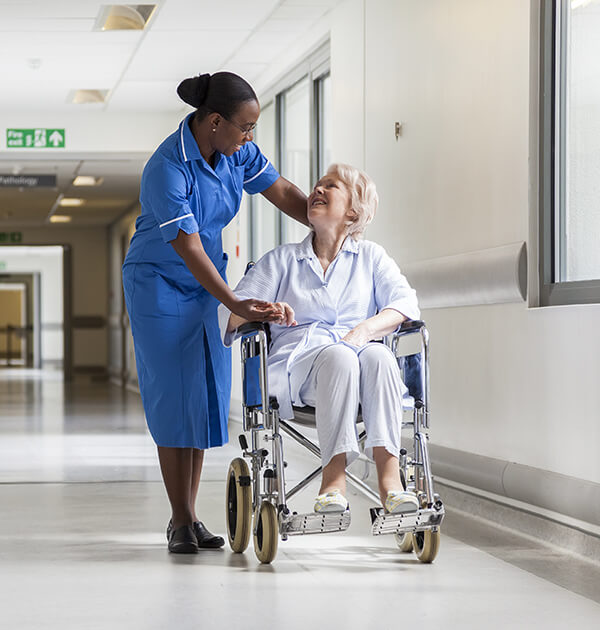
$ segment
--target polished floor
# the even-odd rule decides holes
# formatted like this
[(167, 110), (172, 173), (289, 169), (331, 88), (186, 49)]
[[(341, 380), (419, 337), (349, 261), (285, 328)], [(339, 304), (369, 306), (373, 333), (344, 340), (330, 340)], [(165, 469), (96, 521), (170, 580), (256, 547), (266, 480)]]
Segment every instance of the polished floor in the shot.
[[(154, 446), (146, 433), (138, 395), (103, 383), (80, 382), (64, 385), (57, 373), (0, 371), (0, 629), (87, 629), (238, 628), (253, 629), (325, 627), (338, 628), (549, 628), (600, 628), (600, 572), (597, 566), (449, 509), (439, 556), (433, 565), (421, 565), (413, 556), (399, 553), (391, 537), (371, 537), (369, 531), (368, 500), (351, 493), (352, 525), (346, 534), (309, 536), (281, 543), (273, 565), (260, 566), (251, 548), (243, 555), (227, 550), (205, 551), (195, 556), (168, 555), (163, 532), (169, 513), (156, 462)], [(208, 453), (200, 501), (200, 514), (209, 527), (224, 534), (224, 476), (229, 460), (239, 452), (234, 443)], [(290, 462), (289, 479), (298, 478), (313, 462), (289, 444), (286, 457)], [(315, 487), (309, 485), (292, 506), (301, 511), (309, 508)]]

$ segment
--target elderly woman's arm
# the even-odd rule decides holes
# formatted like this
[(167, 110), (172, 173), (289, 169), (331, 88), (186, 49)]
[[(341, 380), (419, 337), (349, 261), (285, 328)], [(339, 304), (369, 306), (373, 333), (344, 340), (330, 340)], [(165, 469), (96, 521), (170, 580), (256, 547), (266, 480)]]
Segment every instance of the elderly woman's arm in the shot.
[(382, 337), (392, 333), (408, 318), (396, 310), (389, 308), (362, 322), (346, 334), (343, 340), (350, 344), (361, 347), (371, 341)]
[(418, 319), (420, 313), (415, 291), (411, 287), (393, 259), (388, 255), (382, 247), (371, 243), (370, 248), (370, 254), (373, 259), (374, 268), (373, 277), (373, 287), (375, 302), (378, 314), (365, 320), (357, 325), (343, 338), (345, 342), (358, 346), (362, 346), (371, 341), (395, 332), (406, 319)]

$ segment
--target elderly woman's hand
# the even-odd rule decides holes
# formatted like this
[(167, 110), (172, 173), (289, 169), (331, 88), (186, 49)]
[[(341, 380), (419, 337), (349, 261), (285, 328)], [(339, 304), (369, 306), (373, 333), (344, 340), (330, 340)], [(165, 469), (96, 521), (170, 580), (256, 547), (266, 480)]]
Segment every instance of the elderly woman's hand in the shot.
[(366, 321), (358, 325), (347, 333), (341, 340), (353, 346), (361, 347), (370, 342), (373, 338)]
[(290, 305), (284, 302), (277, 302), (272, 304), (273, 310), (273, 314), (269, 317), (268, 321), (277, 324), (287, 326), (296, 326), (297, 323), (294, 317), (294, 311)]

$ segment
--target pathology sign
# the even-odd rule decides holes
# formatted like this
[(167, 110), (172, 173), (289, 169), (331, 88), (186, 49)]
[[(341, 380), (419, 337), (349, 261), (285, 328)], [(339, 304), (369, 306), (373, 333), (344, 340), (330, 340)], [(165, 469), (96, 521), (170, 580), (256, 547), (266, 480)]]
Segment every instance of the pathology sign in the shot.
[(65, 148), (65, 129), (51, 129), (43, 128), (21, 129), (14, 129), (8, 128), (6, 131), (6, 144), (7, 148)]
[(46, 187), (54, 188), (57, 186), (56, 175), (34, 175), (30, 174), (24, 175), (0, 174), (0, 187), (14, 187), (23, 188)]

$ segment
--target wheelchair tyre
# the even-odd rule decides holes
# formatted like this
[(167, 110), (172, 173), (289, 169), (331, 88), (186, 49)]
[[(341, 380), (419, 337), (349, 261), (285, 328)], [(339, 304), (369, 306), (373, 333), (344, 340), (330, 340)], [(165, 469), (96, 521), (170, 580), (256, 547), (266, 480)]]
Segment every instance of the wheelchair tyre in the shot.
[(279, 535), (277, 512), (275, 506), (271, 503), (264, 500), (255, 513), (255, 522), (254, 545), (255, 552), (259, 561), (264, 564), (269, 564), (274, 559), (277, 552)]
[(241, 458), (236, 458), (231, 462), (228, 472), (226, 488), (226, 501), (227, 511), (226, 518), (229, 543), (234, 552), (244, 552), (248, 546), (252, 523), (252, 490), (250, 485), (240, 485), (240, 479), (244, 478), (244, 484), (251, 477), (247, 463)]
[(404, 534), (395, 534), (396, 543), (401, 551), (405, 553), (409, 553), (413, 551), (413, 541), (411, 533), (406, 533)]
[(440, 531), (427, 530), (422, 532), (416, 532), (412, 534), (412, 542), (415, 553), (419, 561), (423, 563), (432, 563), (437, 555), (440, 544)]

